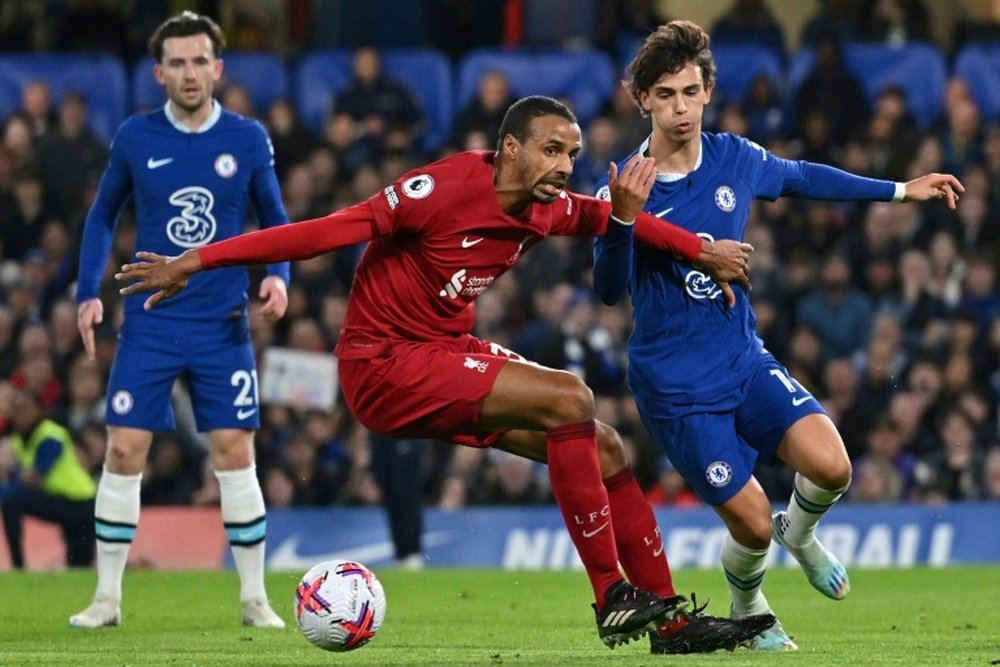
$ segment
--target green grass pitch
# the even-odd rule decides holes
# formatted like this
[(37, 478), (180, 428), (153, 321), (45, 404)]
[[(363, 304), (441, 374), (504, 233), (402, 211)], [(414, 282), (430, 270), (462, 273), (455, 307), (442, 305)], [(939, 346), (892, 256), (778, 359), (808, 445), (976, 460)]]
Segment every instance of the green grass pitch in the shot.
[[(245, 629), (239, 625), (238, 584), (235, 572), (175, 572), (131, 571), (126, 574), (122, 627), (91, 631), (69, 629), (66, 619), (88, 602), (96, 576), (91, 572), (47, 573), (0, 573), (0, 665), (144, 666), (447, 665), (473, 666), (582, 665), (760, 665), (775, 666), (973, 665), (983, 667), (1000, 664), (1000, 567), (852, 571), (852, 594), (842, 602), (832, 602), (811, 589), (800, 570), (769, 570), (765, 586), (770, 602), (802, 649), (781, 655), (753, 653), (745, 649), (694, 656), (650, 656), (647, 639), (610, 651), (597, 639), (586, 578), (581, 572), (516, 572), (462, 569), (433, 569), (415, 572), (384, 569), (377, 572), (387, 591), (388, 609), (385, 625), (370, 645), (346, 654), (331, 654), (312, 647), (297, 631), (292, 614), (292, 600), (298, 577), (295, 573), (269, 573), (267, 582), (273, 605), (290, 625), (283, 631)], [(708, 610), (724, 616), (728, 609), (726, 589), (719, 571), (683, 570), (674, 573), (679, 592), (713, 598)]]

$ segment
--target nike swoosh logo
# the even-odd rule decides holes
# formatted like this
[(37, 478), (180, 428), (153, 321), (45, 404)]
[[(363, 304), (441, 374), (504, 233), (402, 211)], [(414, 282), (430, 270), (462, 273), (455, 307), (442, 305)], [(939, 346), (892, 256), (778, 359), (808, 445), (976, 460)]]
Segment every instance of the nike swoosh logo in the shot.
[(474, 246), (484, 240), (483, 238), (476, 239), (470, 241), (468, 237), (464, 237), (461, 243), (462, 248), (469, 248)]
[(661, 545), (655, 550), (654, 549), (653, 555), (654, 557), (658, 557), (663, 553), (664, 549), (662, 542), (661, 541)]
[(151, 170), (167, 165), (173, 161), (172, 157), (165, 158), (157, 160), (151, 157), (147, 160), (147, 168)]
[(237, 416), (239, 420), (244, 420), (250, 417), (258, 411), (255, 407), (254, 409), (246, 410), (241, 409), (237, 412)]
[(811, 394), (803, 397), (798, 398), (794, 398), (792, 401), (793, 406), (797, 407), (801, 405), (812, 398)]
[(660, 212), (655, 214), (655, 217), (661, 218), (673, 210), (674, 207), (670, 207)]
[(588, 538), (592, 537), (598, 533), (605, 528), (609, 524), (606, 522), (597, 528), (592, 531), (588, 531), (584, 530), (582, 534), (584, 538)]

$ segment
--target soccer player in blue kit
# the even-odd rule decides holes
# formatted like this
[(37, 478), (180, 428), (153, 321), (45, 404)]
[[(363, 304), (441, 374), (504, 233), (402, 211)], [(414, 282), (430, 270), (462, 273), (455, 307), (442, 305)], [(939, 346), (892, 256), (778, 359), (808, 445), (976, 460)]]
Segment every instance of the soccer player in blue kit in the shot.
[[(716, 284), (693, 266), (634, 243), (628, 226), (614, 225), (595, 244), (594, 286), (604, 303), (615, 303), (629, 290), (634, 308), (634, 330), (629, 342), (629, 381), (645, 427), (699, 496), (716, 510), (729, 530), (720, 555), (731, 594), (733, 617), (772, 612), (761, 590), (771, 538), (797, 558), (813, 587), (837, 601), (851, 589), (845, 567), (815, 539), (816, 524), (849, 487), (852, 467), (839, 433), (821, 406), (764, 347), (755, 332), (756, 320), (746, 290), (735, 286), (736, 306), (727, 309)], [(709, 239), (743, 239), (751, 201), (787, 196), (829, 200), (922, 201), (944, 198), (953, 209), (963, 186), (952, 175), (930, 174), (903, 184), (859, 177), (825, 165), (781, 159), (741, 136), (702, 133), (702, 116), (713, 90), (715, 68), (705, 30), (688, 21), (672, 21), (649, 36), (628, 68), (628, 86), (643, 115), (651, 118), (652, 134), (636, 151), (655, 163), (657, 177), (644, 210)], [(770, 502), (752, 472), (757, 462), (772, 466), (779, 458), (795, 470), (794, 492), (786, 510), (772, 516)], [(751, 647), (760, 650), (793, 650), (797, 647), (779, 622), (753, 639)], [(599, 184), (598, 197), (607, 198), (606, 180)]]
[[(210, 458), (220, 485), (222, 517), (240, 579), (244, 625), (277, 628), (285, 625), (269, 606), (264, 587), (265, 505), (256, 475), (253, 436), (259, 422), (257, 375), (247, 316), (247, 270), (236, 267), (194, 277), (186, 293), (155, 312), (144, 311), (141, 297), (125, 298), (125, 315), (109, 380), (106, 419), (109, 443), (95, 504), (98, 584), (92, 604), (69, 619), (70, 626), (86, 628), (120, 625), (121, 580), (139, 517), (141, 477), (154, 432), (175, 428), (170, 398), (175, 378), (186, 378), (199, 431), (208, 431)], [(131, 194), (136, 210), (137, 246), (171, 254), (242, 234), (250, 203), (262, 228), (288, 223), (274, 170), (271, 141), (260, 123), (223, 110), (211, 94), (222, 73), (223, 34), (212, 19), (186, 11), (163, 22), (149, 40), (156, 78), (166, 89), (168, 100), (161, 108), (126, 119), (113, 141), (108, 165), (83, 230), (77, 298), (80, 330), (89, 358), (95, 356), (94, 327), (104, 319), (99, 290), (120, 210)], [(270, 265), (260, 288), (263, 316), (278, 320), (287, 307), (288, 262)], [(177, 539), (183, 539), (184, 526), (177, 526)]]

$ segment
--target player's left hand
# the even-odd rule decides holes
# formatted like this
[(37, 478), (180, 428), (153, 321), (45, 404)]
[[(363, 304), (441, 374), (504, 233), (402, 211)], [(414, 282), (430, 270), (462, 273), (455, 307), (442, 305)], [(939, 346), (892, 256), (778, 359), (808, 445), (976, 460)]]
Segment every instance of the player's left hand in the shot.
[(636, 154), (623, 165), (620, 170), (614, 162), (609, 163), (609, 188), (612, 205), (612, 215), (616, 218), (627, 223), (633, 221), (642, 210), (650, 192), (656, 176), (655, 159), (644, 157), (640, 154)]
[(910, 181), (905, 184), (905, 193), (904, 202), (912, 201), (921, 202), (936, 199), (947, 199), (949, 208), (954, 210), (959, 198), (958, 193), (963, 193), (965, 188), (955, 176), (948, 174), (932, 173)]
[(695, 263), (696, 267), (705, 271), (722, 290), (728, 307), (732, 308), (735, 304), (735, 294), (729, 285), (731, 281), (741, 285), (749, 292), (751, 287), (750, 283), (749, 264), (750, 254), (754, 251), (753, 246), (747, 243), (728, 239), (724, 239), (717, 241), (708, 241), (702, 238), (702, 247), (698, 258)]
[(283, 278), (271, 275), (262, 280), (258, 296), (265, 301), (258, 313), (265, 319), (270, 322), (278, 321), (285, 314), (288, 303), (287, 288)]

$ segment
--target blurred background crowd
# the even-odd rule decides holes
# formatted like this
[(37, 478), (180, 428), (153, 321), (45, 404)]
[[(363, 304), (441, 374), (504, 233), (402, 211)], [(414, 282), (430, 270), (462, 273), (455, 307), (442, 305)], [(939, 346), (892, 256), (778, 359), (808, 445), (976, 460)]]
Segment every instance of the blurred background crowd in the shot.
[[(705, 129), (743, 134), (780, 156), (828, 163), (863, 175), (899, 181), (933, 171), (955, 173), (967, 187), (956, 212), (939, 205), (802, 202), (790, 199), (755, 203), (746, 238), (756, 249), (752, 260), (753, 298), (764, 343), (823, 404), (838, 425), (856, 467), (849, 502), (1000, 500), (1000, 287), (1000, 116), (954, 67), (962, 48), (1000, 37), (1000, 6), (974, 1), (943, 32), (922, 0), (834, 0), (794, 3), (809, 8), (793, 35), (774, 1), (720, 0), (711, 33), (717, 47), (752, 45), (778, 68), (753, 77), (739, 94), (717, 90)], [(254, 49), (277, 55), (289, 66), (315, 49), (350, 48), (345, 81), (316, 128), (306, 123), (293, 97), (278, 97), (265, 108), (256, 107), (252, 87), (231, 82), (218, 95), (225, 107), (260, 120), (271, 133), (286, 208), (291, 221), (315, 217), (367, 198), (409, 169), (455, 150), (492, 147), (504, 110), (522, 92), (501, 66), (484, 68), (470, 100), (449, 110), (450, 125), (437, 143), (426, 141), (431, 114), (408, 79), (383, 63), (382, 52), (398, 47), (433, 48), (453, 68), (479, 47), (604, 52), (620, 73), (638, 39), (675, 14), (674, 3), (634, 0), (447, 0), (348, 2), (283, 1), (217, 2), (41, 0), (0, 4), (0, 50), (5, 52), (96, 51), (138, 64), (151, 29), (178, 9), (189, 8), (220, 18), (232, 53)], [(21, 83), (16, 108), (4, 112), (0, 129), (0, 381), (38, 394), (48, 415), (72, 431), (83, 466), (99, 476), (104, 454), (104, 384), (115, 349), (120, 300), (111, 272), (131, 257), (134, 237), (130, 209), (123, 213), (102, 296), (106, 310), (95, 364), (85, 359), (77, 330), (73, 291), (81, 226), (106, 162), (108, 140), (90, 127), (91, 89), (55, 93), (43, 77)], [(539, 246), (478, 300), (477, 333), (540, 363), (577, 372), (597, 394), (598, 418), (616, 426), (633, 451), (637, 475), (655, 504), (690, 505), (699, 502), (646, 438), (624, 378), (629, 305), (599, 306), (590, 290), (591, 241), (555, 238)], [(379, 503), (381, 491), (372, 473), (371, 437), (342, 406), (330, 412), (267, 404), (257, 438), (258, 470), (269, 507)], [(423, 501), (429, 506), (551, 503), (544, 467), (500, 453), (426, 443), (420, 472)], [(250, 313), (257, 350), (273, 346), (327, 353), (337, 340), (359, 247), (293, 264), (287, 317), (273, 325)], [(157, 435), (143, 479), (143, 504), (212, 504), (218, 502), (218, 484), (208, 468), (205, 446), (181, 400), (178, 431)], [(590, 114), (581, 114), (586, 146), (576, 165), (572, 189), (589, 193), (611, 159), (622, 159), (644, 139), (649, 130), (622, 87), (612, 84)], [(883, 48), (929, 47), (945, 66), (941, 85), (917, 108), (907, 81), (876, 86), (849, 55), (858, 42)], [(784, 470), (763, 469), (758, 474), (773, 499), (787, 498), (791, 480)], [(0, 484), (15, 466), (8, 442), (0, 439)]]

